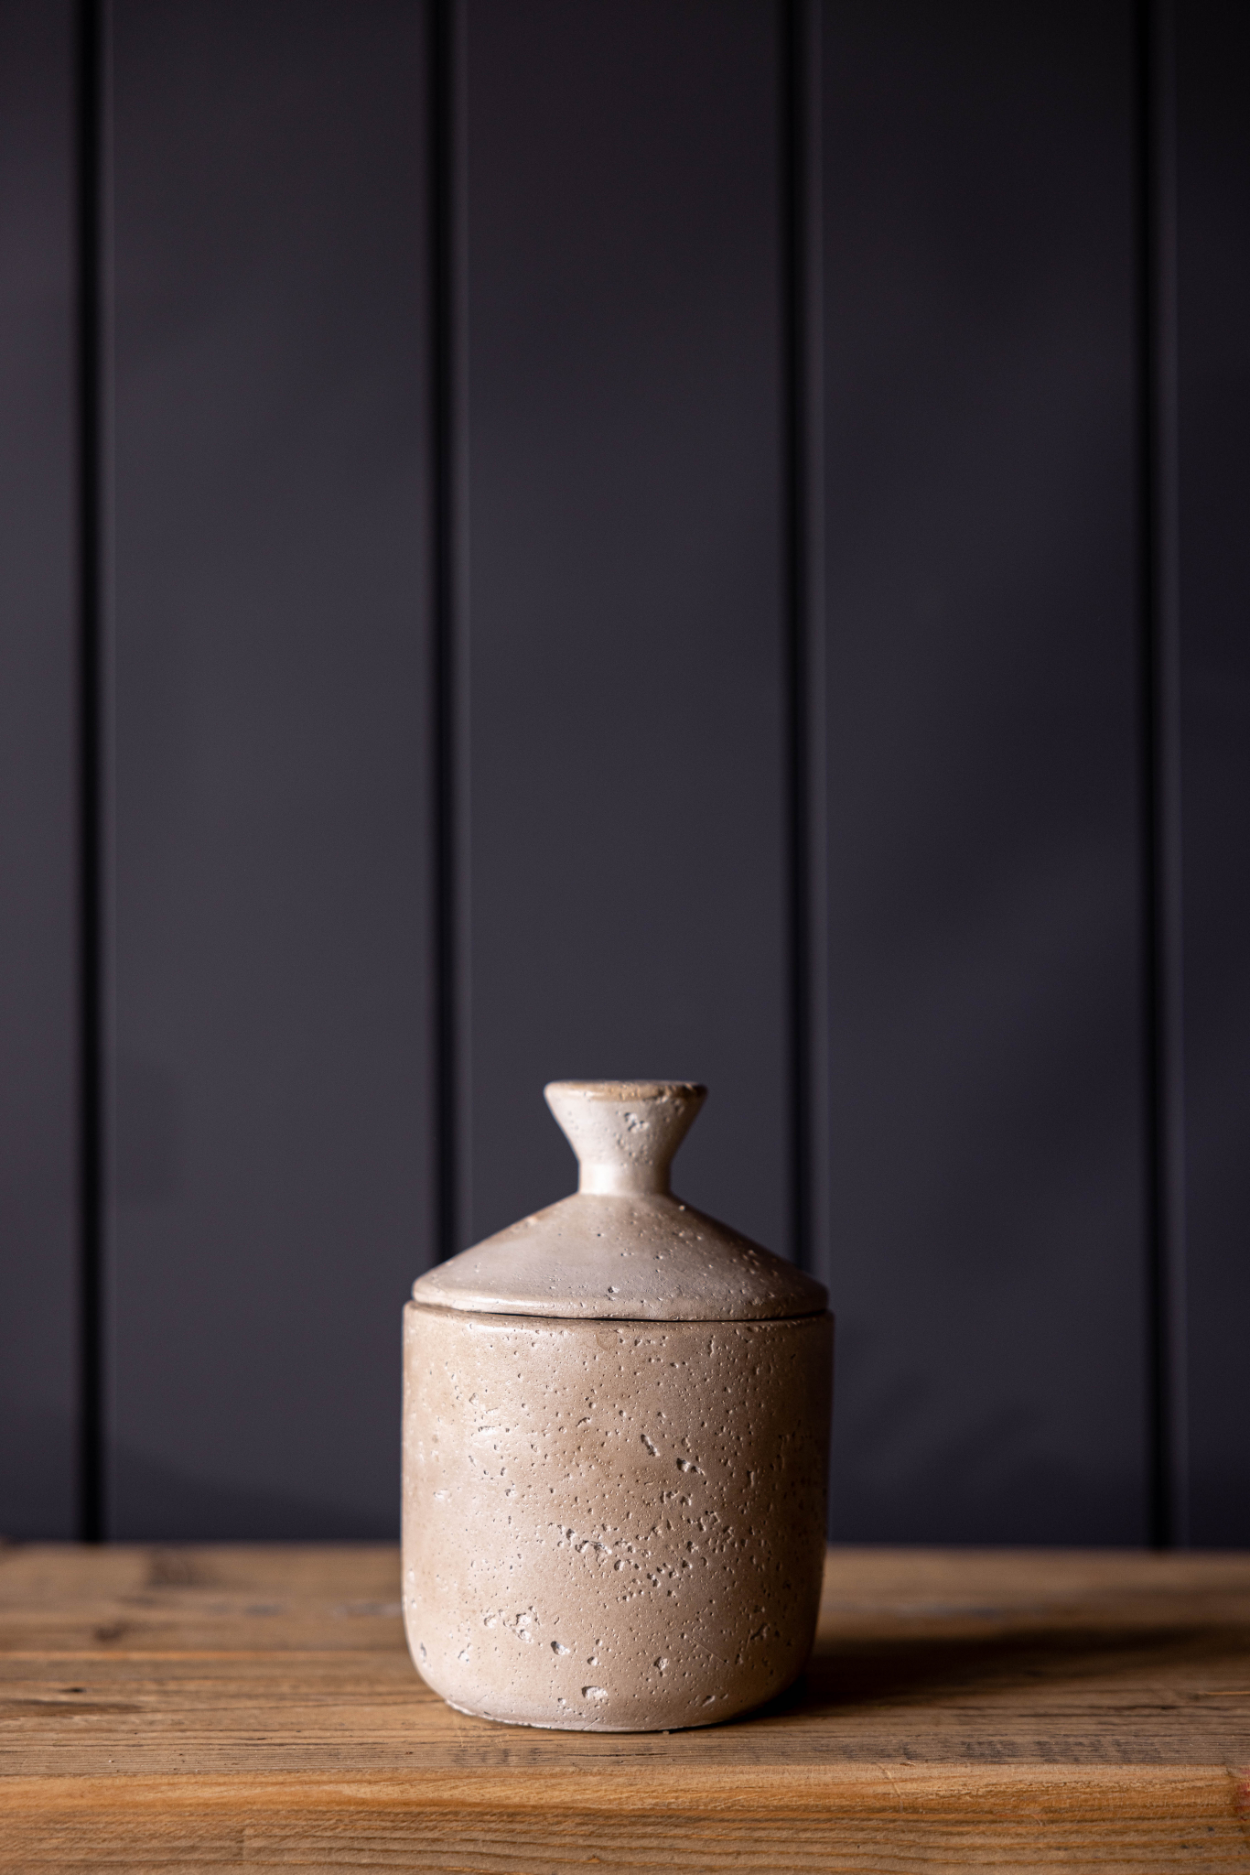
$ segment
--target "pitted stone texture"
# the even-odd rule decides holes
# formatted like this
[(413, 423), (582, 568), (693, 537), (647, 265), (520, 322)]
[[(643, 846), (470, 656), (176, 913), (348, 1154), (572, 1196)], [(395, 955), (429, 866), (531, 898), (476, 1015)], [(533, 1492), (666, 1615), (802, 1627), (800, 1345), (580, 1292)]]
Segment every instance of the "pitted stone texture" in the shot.
[(511, 1722), (590, 1730), (672, 1729), (726, 1718), (776, 1694), (802, 1669), (813, 1635), (821, 1579), (832, 1333), (823, 1287), (784, 1261), (670, 1195), (669, 1162), (705, 1097), (695, 1082), (555, 1082), (546, 1095), (580, 1162), (579, 1191), (422, 1276), (407, 1312), (404, 1480), (405, 1614), (412, 1655), (429, 1684), (460, 1709)]
[(613, 1731), (672, 1729), (718, 1722), (780, 1693), (803, 1668), (814, 1635), (823, 1560), (832, 1322), (828, 1314), (774, 1322), (556, 1322), (408, 1305), (405, 1328), (403, 1608), (412, 1657), (429, 1685), (459, 1709), (496, 1720), (556, 1728)]
[(548, 1084), (544, 1091), (547, 1103), (574, 1151), (579, 1165), (579, 1191), (598, 1193), (622, 1193), (632, 1191), (668, 1192), (672, 1158), (706, 1098), (706, 1088), (694, 1082), (629, 1082), (560, 1082)]
[(746, 1238), (670, 1196), (658, 1194), (606, 1195), (579, 1192), (504, 1230), (427, 1273), (414, 1283), (413, 1298), (421, 1304), (482, 1312), (612, 1320), (702, 1321), (771, 1319), (825, 1312), (827, 1292), (818, 1282)]
[(580, 1161), (579, 1190), (429, 1271), (413, 1285), (414, 1300), (429, 1306), (496, 1313), (615, 1320), (680, 1321), (752, 1320), (823, 1314), (829, 1301), (823, 1285), (744, 1236), (676, 1199), (669, 1190), (670, 1161), (705, 1100), (705, 1089), (694, 1082), (552, 1082), (545, 1097)]

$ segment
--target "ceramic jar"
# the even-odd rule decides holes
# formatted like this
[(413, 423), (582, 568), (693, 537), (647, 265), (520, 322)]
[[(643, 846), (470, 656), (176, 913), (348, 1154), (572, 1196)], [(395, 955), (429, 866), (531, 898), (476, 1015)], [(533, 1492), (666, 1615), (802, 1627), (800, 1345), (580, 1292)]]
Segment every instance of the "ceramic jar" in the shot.
[(429, 1685), (459, 1710), (509, 1723), (603, 1731), (674, 1729), (719, 1721), (777, 1695), (802, 1671), (814, 1634), (823, 1566), (833, 1324), (819, 1283), (671, 1195), (668, 1165), (705, 1097), (692, 1083), (564, 1083), (547, 1087), (546, 1098), (581, 1162), (578, 1192), (441, 1265), (417, 1281), (404, 1316), (403, 1611), (412, 1658)]

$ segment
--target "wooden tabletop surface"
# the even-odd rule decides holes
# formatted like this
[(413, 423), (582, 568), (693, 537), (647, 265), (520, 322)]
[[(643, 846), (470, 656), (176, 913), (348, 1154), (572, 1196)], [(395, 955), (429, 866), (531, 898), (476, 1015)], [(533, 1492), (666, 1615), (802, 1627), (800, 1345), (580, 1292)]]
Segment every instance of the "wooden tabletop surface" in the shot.
[(418, 1869), (436, 1875), (562, 1875), (588, 1869), (891, 1875), (916, 1869), (1250, 1871), (1250, 1556), (844, 1549), (830, 1553), (818, 1651), (802, 1684), (762, 1712), (718, 1727), (669, 1735), (589, 1735), (508, 1728), (457, 1715), (422, 1685), (403, 1649), (397, 1552), (384, 1547), (11, 1548), (0, 1551), (0, 1868), (90, 1870)]

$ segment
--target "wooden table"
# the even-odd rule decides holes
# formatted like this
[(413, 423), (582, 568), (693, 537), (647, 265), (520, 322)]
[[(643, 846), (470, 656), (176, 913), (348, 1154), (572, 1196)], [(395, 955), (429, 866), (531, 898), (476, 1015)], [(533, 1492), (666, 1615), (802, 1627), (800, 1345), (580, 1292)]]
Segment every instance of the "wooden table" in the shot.
[(10, 1548), (0, 1551), (0, 1750), (0, 1868), (110, 1870), (398, 1869), (500, 1875), (565, 1875), (569, 1871), (821, 1871), (1001, 1870), (1250, 1871), (1250, 1557), (1070, 1552), (836, 1550), (830, 1557), (818, 1652), (803, 1685), (756, 1716), (703, 1731), (643, 1736), (556, 1734), (498, 1726), (457, 1715), (424, 1688), (405, 1655), (398, 1612), (398, 1558), (392, 1548)]

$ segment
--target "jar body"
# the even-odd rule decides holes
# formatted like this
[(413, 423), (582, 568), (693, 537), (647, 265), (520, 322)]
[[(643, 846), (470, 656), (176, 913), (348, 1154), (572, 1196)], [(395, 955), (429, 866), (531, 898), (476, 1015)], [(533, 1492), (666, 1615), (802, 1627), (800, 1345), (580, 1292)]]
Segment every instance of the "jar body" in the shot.
[(460, 1710), (511, 1723), (581, 1730), (665, 1730), (714, 1723), (776, 1696), (802, 1671), (814, 1636), (823, 1569), (833, 1324), (829, 1314), (775, 1320), (657, 1322), (578, 1320), (488, 1314), (409, 1303), (405, 1311), (402, 1606), (413, 1661), (432, 1688)]

